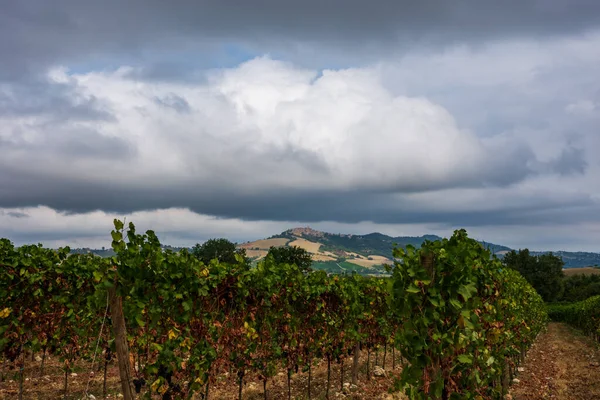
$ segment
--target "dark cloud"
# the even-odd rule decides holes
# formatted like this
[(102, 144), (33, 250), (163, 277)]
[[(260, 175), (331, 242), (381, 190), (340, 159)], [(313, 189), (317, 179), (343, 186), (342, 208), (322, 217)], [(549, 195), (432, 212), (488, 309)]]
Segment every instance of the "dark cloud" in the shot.
[(550, 163), (550, 166), (553, 171), (561, 175), (567, 175), (584, 174), (588, 164), (585, 158), (585, 153), (583, 149), (572, 147), (568, 147), (563, 150), (558, 158)]
[[(357, 223), (363, 221), (386, 224), (436, 223), (451, 226), (525, 225), (537, 226), (546, 224), (588, 222), (600, 214), (600, 206), (585, 194), (558, 196), (549, 192), (530, 194), (516, 192), (507, 197), (506, 203), (492, 205), (486, 209), (439, 208), (402, 194), (376, 193), (359, 190), (336, 191), (332, 190), (303, 190), (293, 189), (279, 190), (275, 188), (249, 193), (223, 183), (219, 186), (170, 182), (159, 179), (154, 185), (160, 187), (124, 185), (117, 183), (109, 174), (104, 181), (90, 182), (83, 177), (79, 180), (69, 180), (38, 177), (21, 173), (12, 173), (5, 168), (0, 176), (0, 208), (29, 207), (44, 205), (68, 214), (84, 213), (99, 210), (111, 213), (126, 214), (136, 211), (147, 211), (170, 208), (188, 208), (197, 213), (225, 218), (238, 218), (250, 221), (266, 220), (275, 221), (286, 221), (293, 220), (301, 222), (330, 221), (346, 223)], [(443, 199), (456, 196), (442, 190), (430, 192), (430, 197), (438, 206), (444, 203)], [(470, 204), (481, 205), (481, 200), (473, 200)], [(492, 200), (495, 195), (491, 193), (488, 200)]]
[[(591, 175), (598, 171), (588, 150), (594, 148), (597, 123), (586, 104), (598, 101), (597, 63), (589, 55), (589, 47), (572, 45), (573, 52), (538, 54), (536, 48), (502, 47), (473, 63), (471, 52), (514, 38), (547, 39), (577, 35), (600, 28), (600, 1), (512, 0), (501, 2), (424, 0), (419, 2), (384, 0), (371, 3), (357, 0), (303, 1), (145, 1), (7, 0), (0, 7), (0, 118), (12, 120), (0, 127), (0, 208), (46, 205), (69, 215), (97, 210), (119, 213), (180, 207), (221, 218), (308, 222), (316, 221), (435, 224), (450, 226), (479, 226), (568, 224), (595, 221), (600, 212)], [(397, 157), (409, 160), (406, 164), (390, 162), (386, 154), (361, 158), (361, 151), (373, 145), (367, 139), (346, 147), (343, 140), (332, 140), (334, 148), (320, 152), (295, 146), (302, 141), (286, 141), (289, 136), (336, 130), (326, 125), (330, 102), (318, 103), (319, 113), (305, 110), (285, 126), (268, 125), (264, 132), (251, 132), (257, 125), (238, 127), (237, 113), (257, 113), (250, 108), (222, 110), (237, 101), (215, 90), (221, 101), (212, 103), (203, 98), (206, 75), (197, 68), (221, 67), (248, 58), (248, 53), (288, 55), (296, 52), (323, 60), (328, 55), (339, 64), (338, 54), (349, 54), (358, 66), (388, 56), (405, 72), (384, 77), (386, 87), (393, 95), (423, 96), (447, 108), (462, 128), (473, 131), (485, 145), (466, 148), (484, 152), (484, 162), (469, 160), (461, 145), (443, 152), (445, 125), (430, 131), (431, 144), (424, 142), (417, 128), (408, 143), (384, 137)], [(196, 92), (177, 93), (178, 85), (165, 93), (150, 87), (142, 96), (98, 90), (107, 102), (84, 91), (66, 74), (60, 82), (45, 77), (49, 67), (65, 65), (75, 74), (133, 66), (111, 89), (138, 81), (199, 84)], [(393, 55), (456, 44), (466, 45), (467, 51), (449, 54), (448, 59), (419, 60), (403, 66)], [(450, 189), (476, 189), (483, 196), (447, 207), (437, 207), (461, 194)], [(420, 126), (440, 115), (427, 113), (422, 120), (410, 121), (411, 113), (398, 122), (399, 137), (404, 126)], [(564, 131), (581, 131), (581, 140), (564, 145)], [(501, 188), (508, 193), (504, 202), (496, 202), (489, 190)], [(262, 86), (250, 96), (268, 98), (271, 92)], [(282, 102), (271, 120), (292, 109)], [(535, 191), (537, 178), (554, 188)], [(283, 140), (259, 140), (275, 131)], [(164, 144), (164, 153), (148, 151), (156, 143)], [(419, 140), (432, 151), (426, 152), (410, 144)], [(33, 236), (59, 239), (61, 235), (50, 232)], [(5, 215), (24, 218), (27, 214), (1, 210)], [(429, 196), (432, 202), (421, 202), (414, 194)], [(374, 131), (385, 127), (374, 123), (365, 128)], [(462, 206), (491, 203), (486, 209)], [(235, 91), (248, 81), (233, 81)], [(348, 180), (349, 184), (336, 186), (337, 178)], [(173, 169), (164, 174), (157, 166)], [(202, 121), (203, 113), (215, 119)], [(522, 61), (532, 53), (533, 62)], [(570, 186), (568, 179), (582, 179)], [(346, 132), (333, 132), (346, 139)]]
[(48, 143), (45, 151), (54, 151), (59, 155), (66, 157), (87, 159), (103, 159), (122, 160), (135, 157), (137, 150), (124, 140), (118, 137), (110, 137), (102, 135), (95, 131), (87, 129), (81, 129), (68, 130), (62, 129), (61, 134)]
[[(35, 130), (40, 137), (34, 143), (20, 137), (19, 132), (14, 132), (12, 141), (0, 138), (0, 157), (7, 159), (12, 153), (24, 153), (29, 154), (34, 164), (43, 162), (50, 167), (46, 172), (51, 173), (51, 165), (53, 161), (59, 160), (63, 163), (73, 162), (78, 159), (93, 160), (126, 160), (131, 161), (137, 153), (136, 148), (121, 138), (102, 135), (94, 130), (83, 127), (72, 127), (66, 124), (58, 123), (43, 123), (37, 126)], [(3, 171), (2, 164), (0, 160), (0, 171)]]
[(204, 67), (209, 67), (209, 65), (202, 65), (202, 63), (194, 62), (191, 66), (189, 60), (176, 63), (165, 61), (152, 61), (145, 65), (134, 67), (124, 73), (124, 77), (133, 80), (139, 81), (172, 82), (201, 83), (206, 81), (206, 75), (198, 70)]
[(14, 78), (46, 66), (67, 61), (71, 63), (88, 63), (103, 59), (107, 54), (122, 55), (135, 59), (152, 59), (152, 50), (172, 51), (182, 47), (213, 46), (215, 41), (225, 44), (232, 42), (243, 43), (259, 48), (266, 43), (279, 43), (282, 50), (289, 48), (288, 42), (322, 44), (348, 49), (414, 45), (422, 46), (465, 42), (478, 43), (485, 39), (527, 36), (534, 37), (580, 33), (600, 25), (600, 3), (594, 0), (547, 0), (514, 0), (499, 2), (464, 0), (449, 2), (441, 0), (409, 1), (380, 0), (375, 2), (331, 0), (326, 2), (313, 0), (288, 2), (274, 0), (248, 1), (199, 1), (183, 0), (168, 2), (156, 0), (102, 1), (58, 0), (50, 3), (42, 0), (9, 0), (3, 2), (0, 17), (0, 54), (3, 60), (0, 78)]
[(45, 78), (32, 76), (10, 83), (0, 84), (0, 117), (44, 117), (51, 120), (63, 122), (70, 120), (81, 120), (85, 121), (94, 120), (110, 121), (115, 120), (108, 106), (93, 96), (82, 96), (78, 90), (74, 82), (53, 82)]

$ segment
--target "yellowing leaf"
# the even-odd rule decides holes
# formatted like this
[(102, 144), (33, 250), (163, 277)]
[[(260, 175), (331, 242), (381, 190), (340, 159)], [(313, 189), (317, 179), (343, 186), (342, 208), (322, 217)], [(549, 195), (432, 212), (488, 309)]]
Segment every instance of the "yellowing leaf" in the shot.
[(151, 388), (153, 391), (157, 391), (160, 384), (161, 384), (161, 380), (160, 378), (156, 380), (151, 384)]
[(6, 308), (1, 311), (0, 312), (0, 318), (6, 318), (10, 315), (11, 311), (11, 309), (10, 308)]
[(169, 387), (169, 385), (168, 384), (164, 384), (158, 389), (158, 393), (161, 393), (159, 394), (164, 395), (164, 392), (165, 394)]

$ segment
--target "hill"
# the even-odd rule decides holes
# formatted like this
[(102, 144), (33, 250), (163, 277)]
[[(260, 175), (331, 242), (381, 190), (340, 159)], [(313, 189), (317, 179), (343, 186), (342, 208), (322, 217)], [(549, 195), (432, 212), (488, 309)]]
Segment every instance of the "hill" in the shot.
[[(241, 244), (240, 247), (246, 248), (248, 256), (255, 260), (263, 258), (271, 246), (299, 246), (310, 252), (313, 256), (315, 267), (338, 272), (352, 270), (363, 273), (382, 273), (383, 265), (392, 262), (391, 256), (394, 245), (405, 247), (409, 244), (419, 248), (425, 240), (435, 241), (442, 238), (435, 235), (411, 236), (399, 236), (395, 237), (376, 232), (363, 235), (332, 233), (322, 232), (308, 227), (292, 228), (266, 239)], [(600, 264), (600, 253), (559, 251), (553, 253), (561, 257), (565, 262), (565, 268), (581, 268)], [(501, 259), (511, 248), (503, 245), (480, 241), (482, 245), (489, 249)], [(542, 251), (532, 252), (535, 255), (547, 253)]]
[[(291, 229), (265, 239), (244, 243), (238, 246), (245, 249), (249, 257), (254, 260), (259, 260), (265, 257), (271, 246), (297, 246), (305, 249), (312, 255), (315, 268), (323, 269), (332, 272), (347, 272), (354, 271), (365, 274), (384, 274), (384, 265), (392, 263), (391, 255), (394, 245), (404, 247), (410, 244), (419, 248), (425, 240), (435, 241), (441, 239), (439, 236), (433, 235), (393, 237), (379, 233), (372, 233), (364, 235), (344, 234), (335, 234), (315, 230), (308, 227)], [(494, 252), (509, 251), (508, 247), (490, 244), (488, 245)]]
[[(332, 272), (347, 272), (354, 271), (364, 274), (379, 274), (384, 273), (384, 264), (392, 263), (391, 256), (394, 245), (404, 247), (410, 244), (418, 248), (426, 240), (436, 241), (442, 238), (435, 235), (411, 236), (399, 236), (395, 237), (376, 232), (362, 235), (323, 232), (307, 227), (300, 227), (287, 230), (265, 239), (242, 243), (237, 246), (246, 249), (247, 254), (253, 261), (257, 261), (265, 257), (270, 247), (275, 246), (298, 246), (307, 250), (312, 256), (315, 268), (323, 269)], [(560, 256), (564, 260), (566, 269), (590, 267), (596, 265), (600, 265), (600, 253), (558, 251), (553, 254)], [(499, 257), (503, 257), (511, 248), (502, 245), (481, 241), (479, 242)], [(73, 249), (72, 253), (90, 252), (106, 257), (114, 255), (112, 249)], [(180, 250), (181, 247), (162, 245), (164, 249)], [(548, 252), (531, 251), (531, 255), (540, 255)]]

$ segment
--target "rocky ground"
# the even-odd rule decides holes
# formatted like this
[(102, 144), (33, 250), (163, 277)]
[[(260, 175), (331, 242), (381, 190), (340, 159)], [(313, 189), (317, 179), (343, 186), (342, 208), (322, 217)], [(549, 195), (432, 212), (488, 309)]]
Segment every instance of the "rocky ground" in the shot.
[[(391, 354), (387, 354), (385, 365), (383, 365), (383, 350), (378, 357), (378, 366), (375, 366), (375, 357), (371, 354), (370, 374), (366, 375), (366, 354), (360, 358), (362, 362), (359, 369), (359, 379), (356, 385), (351, 385), (351, 358), (345, 361), (344, 375), (342, 380), (340, 365), (332, 362), (329, 394), (331, 399), (397, 399), (401, 398), (398, 394), (392, 395), (387, 392), (401, 372), (399, 356), (393, 364)], [(64, 375), (60, 361), (50, 356), (45, 360), (44, 371), (41, 371), (41, 361), (38, 354), (32, 359), (28, 357), (25, 368), (23, 385), (24, 399), (64, 399)], [(103, 399), (103, 370), (97, 368), (90, 379), (91, 364), (84, 362), (76, 364), (73, 372), (68, 374), (68, 393), (66, 399), (75, 400), (84, 399), (86, 391), (93, 396), (87, 399)], [(209, 392), (209, 400), (228, 400), (237, 399), (238, 387), (233, 377), (223, 373), (211, 386)], [(8, 365), (0, 366), (0, 373), (3, 377), (0, 387), (0, 400), (18, 399), (19, 387), (19, 371)], [(327, 364), (324, 360), (313, 367), (311, 379), (311, 399), (316, 400), (325, 399), (327, 384)], [(281, 372), (267, 382), (268, 400), (288, 399), (287, 374)], [(300, 372), (291, 376), (291, 398), (299, 400), (308, 399), (308, 374)], [(243, 390), (243, 400), (264, 400), (263, 384), (256, 377), (248, 376), (245, 380)], [(107, 370), (107, 399), (116, 399), (121, 397), (118, 370), (114, 361)], [(142, 394), (148, 389), (143, 387)], [(194, 398), (201, 399), (201, 395)]]
[[(542, 333), (535, 344), (530, 350), (513, 384), (507, 400), (541, 400), (545, 399), (568, 400), (600, 400), (600, 347), (589, 338), (564, 324), (550, 323), (546, 332)], [(378, 357), (379, 366), (375, 367), (375, 357), (371, 356), (370, 375), (366, 375), (366, 357), (362, 357), (359, 379), (356, 386), (350, 383), (351, 358), (346, 361), (342, 379), (340, 364), (332, 364), (329, 393), (331, 399), (365, 400), (388, 399), (402, 399), (400, 394), (389, 394), (388, 390), (402, 370), (398, 358), (393, 369), (391, 357), (389, 353), (383, 366), (382, 351)], [(41, 362), (37, 356), (28, 359), (24, 373), (24, 399), (64, 399), (64, 373), (58, 360), (53, 358), (45, 360), (44, 372), (40, 370)], [(96, 368), (90, 380), (90, 364), (83, 362), (76, 365), (73, 372), (68, 375), (69, 399), (83, 399), (86, 389), (97, 399), (103, 399), (103, 370)], [(0, 400), (18, 399), (19, 375), (17, 370), (5, 365), (0, 367), (0, 376), (4, 377), (0, 385)], [(233, 378), (224, 373), (210, 388), (209, 400), (236, 400), (238, 388)], [(327, 389), (327, 363), (323, 361), (314, 367), (312, 372), (311, 399), (317, 400), (324, 399)], [(269, 400), (287, 399), (288, 394), (287, 377), (286, 373), (280, 373), (268, 381), (267, 392)], [(291, 398), (298, 400), (308, 399), (308, 373), (292, 374), (291, 385)], [(248, 376), (243, 387), (243, 398), (247, 400), (260, 400), (265, 399), (262, 382), (252, 376)], [(107, 399), (119, 398), (119, 379), (116, 364), (112, 363), (107, 370)]]
[(566, 325), (557, 323), (550, 323), (546, 332), (541, 334), (535, 344), (529, 351), (525, 360), (511, 389), (511, 396), (513, 400), (537, 400), (546, 399), (569, 400), (593, 400), (600, 399), (600, 353), (598, 345), (589, 338)]

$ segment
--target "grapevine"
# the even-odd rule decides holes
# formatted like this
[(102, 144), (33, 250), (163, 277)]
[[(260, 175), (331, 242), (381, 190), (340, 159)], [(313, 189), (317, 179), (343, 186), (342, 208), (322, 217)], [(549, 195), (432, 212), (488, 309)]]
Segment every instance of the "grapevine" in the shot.
[[(209, 387), (220, 374), (234, 375), (241, 395), (244, 378), (250, 373), (260, 377), (267, 398), (269, 379), (282, 369), (288, 373), (288, 395), (291, 399), (290, 376), (301, 370), (310, 372), (314, 360), (321, 359), (342, 364), (360, 349), (379, 357), (380, 349), (399, 351), (407, 362), (397, 386), (412, 398), (498, 398), (506, 389), (502, 381), (518, 364), (520, 355), (529, 347), (547, 320), (541, 299), (518, 273), (506, 270), (463, 231), (457, 231), (451, 239), (425, 243), (421, 249), (395, 249), (391, 278), (370, 278), (357, 275), (329, 275), (322, 271), (311, 271), (293, 264), (277, 263), (270, 256), (252, 268), (241, 254), (236, 255), (235, 262), (223, 263), (213, 260), (206, 265), (186, 250), (164, 250), (154, 232), (137, 233), (132, 222), (127, 227), (116, 219), (111, 234), (115, 257), (105, 259), (91, 255), (73, 255), (67, 247), (56, 250), (35, 246), (16, 247), (6, 239), (0, 241), (0, 298), (5, 299), (0, 309), (0, 354), (20, 367), (25, 351), (45, 353), (60, 357), (64, 366), (66, 395), (68, 372), (77, 359), (91, 359), (99, 342), (106, 356), (104, 369), (115, 350), (115, 336), (109, 328), (100, 333), (108, 298), (114, 296), (107, 324), (118, 330), (113, 305), (121, 307), (125, 323), (127, 351), (132, 359), (118, 365), (128, 370), (123, 387), (143, 399), (159, 394), (163, 399), (186, 398), (194, 393), (209, 394)], [(332, 384), (328, 373), (327, 394)]]

